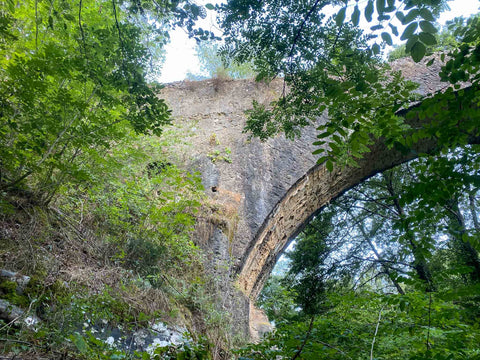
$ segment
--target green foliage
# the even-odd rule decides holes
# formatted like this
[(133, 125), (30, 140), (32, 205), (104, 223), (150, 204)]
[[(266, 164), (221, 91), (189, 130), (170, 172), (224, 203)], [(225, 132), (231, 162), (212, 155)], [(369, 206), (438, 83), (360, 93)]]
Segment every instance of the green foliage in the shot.
[(213, 151), (206, 155), (211, 159), (211, 161), (214, 163), (218, 161), (224, 161), (228, 163), (232, 163), (232, 160), (230, 156), (231, 154), (231, 150), (227, 147), (222, 151), (217, 149)]
[(10, 15), (13, 20), (9, 30), (12, 36), (1, 50), (2, 54), (1, 92), (5, 95), (2, 99), (0, 155), (2, 159), (0, 180), (2, 189), (12, 191), (28, 179), (37, 193), (40, 201), (48, 202), (60, 184), (71, 181), (77, 182), (88, 178), (89, 174), (80, 167), (86, 153), (95, 151), (100, 152), (126, 135), (131, 129), (138, 133), (160, 133), (162, 126), (168, 123), (169, 112), (165, 103), (156, 96), (159, 88), (158, 84), (148, 85), (145, 79), (149, 54), (143, 42), (142, 29), (125, 19), (125, 14), (115, 12), (115, 18), (108, 9), (112, 3), (82, 2), (81, 7), (63, 2), (41, 3), (31, 2), (22, 2)]
[(28, 190), (33, 203), (49, 203), (61, 185), (81, 183), (91, 177), (90, 171), (82, 165), (94, 156), (101, 157), (106, 151), (131, 133), (160, 135), (163, 127), (170, 122), (170, 113), (164, 101), (157, 96), (161, 86), (149, 80), (159, 71), (151, 64), (157, 64), (162, 53), (161, 49), (168, 39), (167, 26), (184, 26), (191, 35), (206, 40), (214, 35), (194, 27), (195, 20), (206, 16), (206, 9), (187, 0), (170, 3), (162, 3), (146, 0), (130, 2), (120, 1), (80, 1), (76, 2), (31, 0), (14, 5), (9, 1), (0, 3), (1, 60), (0, 85), (1, 98), (0, 127), (0, 188), (2, 192), (17, 193)]
[(293, 290), (284, 285), (283, 278), (282, 276), (271, 275), (268, 279), (258, 298), (257, 303), (266, 313), (268, 319), (276, 324), (286, 321), (290, 321), (298, 316), (296, 309), (297, 305), (295, 303)]
[[(331, 309), (315, 319), (311, 333), (303, 348), (299, 359), (347, 359), (370, 358), (371, 352), (374, 359), (477, 359), (479, 355), (478, 341), (480, 336), (478, 329), (461, 309), (450, 302), (446, 302), (440, 297), (432, 297), (431, 302), (429, 296), (421, 293), (412, 293), (407, 296), (374, 294), (366, 292), (346, 292), (336, 295), (331, 293), (328, 300), (333, 304)], [(264, 359), (293, 358), (304, 342), (308, 328), (308, 321), (281, 324), (259, 344), (249, 346), (239, 351), (244, 359)], [(426, 346), (427, 337), (430, 347)], [(372, 342), (375, 337), (375, 341), (372, 349)]]
[[(415, 99), (411, 92), (415, 89), (415, 85), (402, 79), (399, 73), (388, 74), (388, 66), (381, 64), (379, 60), (370, 50), (367, 44), (368, 39), (360, 31), (346, 25), (341, 27), (342, 37), (336, 37), (340, 29), (333, 22), (328, 22), (315, 37), (314, 49), (322, 49), (323, 54), (316, 59), (306, 63), (298, 59), (298, 64), (294, 62), (277, 63), (274, 68), (281, 68), (290, 91), (284, 93), (281, 98), (267, 107), (254, 102), (252, 110), (248, 112), (249, 117), (245, 129), (263, 140), (280, 132), (293, 139), (300, 134), (300, 129), (307, 125), (317, 125), (314, 119), (328, 115), (329, 121), (318, 127), (318, 140), (314, 144), (319, 148), (313, 153), (322, 155), (318, 161), (335, 160), (344, 165), (355, 165), (362, 154), (369, 151), (368, 147), (375, 138), (397, 139), (409, 128), (396, 113), (403, 105)], [(276, 75), (264, 73), (267, 78)], [(273, 68), (274, 64), (264, 64), (269, 66)]]
[[(203, 196), (203, 190), (198, 176), (183, 169), (177, 161), (183, 145), (169, 138), (170, 110), (158, 95), (161, 85), (152, 81), (158, 74), (163, 45), (169, 40), (167, 30), (181, 26), (199, 41), (216, 38), (211, 32), (195, 27), (195, 20), (206, 17), (206, 9), (188, 0), (161, 2), (148, 0), (130, 1), (47, 1), (35, 0), (20, 2), (8, 0), (0, 3), (0, 205), (2, 224), (18, 223), (25, 225), (14, 229), (2, 243), (2, 253), (15, 254), (9, 265), (39, 279), (23, 296), (17, 295), (12, 284), (2, 282), (0, 289), (1, 297), (26, 309), (28, 314), (37, 314), (43, 320), (36, 331), (2, 322), (1, 329), (5, 351), (23, 351), (35, 348), (55, 353), (73, 351), (76, 357), (93, 358), (131, 358), (132, 355), (110, 348), (87, 332), (80, 333), (79, 326), (105, 321), (128, 329), (145, 326), (162, 312), (173, 313), (184, 306), (181, 302), (193, 286), (204, 286), (202, 254), (191, 238), (196, 214)], [(209, 358), (210, 347), (192, 344), (168, 352), (180, 358)], [(230, 149), (225, 149), (225, 161), (229, 159)], [(200, 318), (204, 315), (198, 311), (195, 316)]]
[[(464, 105), (478, 102), (475, 90), (462, 92), (456, 96), (453, 90), (460, 88), (459, 82), (471, 81), (473, 89), (477, 87), (478, 63), (474, 55), (478, 44), (478, 21), (472, 18), (463, 26), (459, 20), (450, 25), (455, 29), (452, 37), (439, 34), (434, 22), (439, 13), (446, 8), (446, 1), (369, 1), (355, 4), (349, 17), (349, 6), (342, 1), (291, 2), (279, 0), (270, 0), (259, 4), (253, 1), (231, 1), (221, 7), (223, 28), (226, 34), (226, 54), (237, 61), (253, 62), (258, 72), (257, 78), (270, 80), (281, 76), (284, 80), (284, 91), (278, 100), (266, 105), (254, 103), (245, 130), (263, 140), (280, 132), (291, 138), (298, 136), (302, 127), (317, 124), (316, 119), (328, 114), (328, 120), (320, 123), (316, 154), (320, 154), (319, 163), (325, 162), (327, 169), (332, 170), (335, 161), (342, 165), (355, 166), (374, 141), (380, 139), (390, 148), (400, 148), (408, 152), (416, 142), (440, 138), (439, 147), (449, 147), (466, 144), (478, 135), (478, 128), (472, 122), (478, 110)], [(405, 41), (404, 50), (418, 63), (434, 49), (450, 50), (449, 59), (441, 74), (442, 79), (453, 84), (447, 91), (425, 96), (429, 100), (410, 112), (406, 119), (399, 115), (399, 110), (418, 100), (424, 100), (414, 93), (415, 86), (403, 80), (399, 74), (391, 74), (387, 65), (381, 63), (382, 46), (393, 44), (393, 36)], [(361, 16), (372, 24), (370, 34), (364, 34), (358, 27)], [(326, 5), (339, 6), (336, 15), (328, 19), (324, 13)], [(423, 124), (412, 126), (414, 119), (420, 119)], [(461, 119), (460, 123), (447, 122), (451, 118)], [(406, 143), (404, 136), (416, 138)], [(439, 60), (431, 57), (429, 64)], [(404, 28), (399, 31), (400, 23)], [(423, 126), (431, 129), (426, 131)]]
[[(434, 34), (435, 41), (430, 37), (433, 35), (427, 35), (423, 32), (421, 37), (428, 39), (427, 42), (430, 42), (427, 47), (427, 51), (430, 53), (441, 52), (448, 52), (459, 46), (462, 38), (459, 36), (458, 29), (465, 28), (465, 20), (463, 17), (459, 17), (445, 23), (447, 24), (438, 32)], [(388, 59), (391, 61), (401, 58), (407, 57), (408, 55), (406, 51), (406, 45), (403, 44), (396, 47), (388, 53)]]
[(158, 359), (173, 360), (208, 360), (212, 359), (209, 342), (203, 338), (198, 341), (186, 341), (179, 345), (174, 345), (163, 347), (158, 347), (150, 352), (135, 352), (133, 353), (117, 349), (96, 338), (93, 334), (88, 333), (84, 336), (77, 332), (70, 336), (70, 339), (83, 357), (87, 359), (131, 359), (154, 360)]
[(240, 79), (255, 78), (255, 72), (251, 63), (239, 63), (226, 58), (227, 57), (222, 56), (222, 48), (218, 42), (207, 42), (203, 41), (196, 45), (196, 54), (200, 63), (201, 74), (189, 74), (188, 77), (193, 80), (205, 78), (232, 79)]
[(150, 357), (144, 356), (144, 359), (150, 359), (155, 360), (159, 359), (174, 360), (182, 359), (189, 360), (209, 360), (213, 359), (210, 349), (211, 345), (205, 338), (200, 338), (199, 341), (193, 342), (195, 341), (183, 342), (180, 346), (176, 346), (158, 347), (153, 353)]
[(97, 339), (93, 334), (89, 333), (85, 336), (75, 333), (69, 337), (77, 349), (86, 359), (132, 359), (153, 360), (157, 359), (176, 360), (180, 359), (189, 360), (207, 360), (212, 359), (209, 349), (210, 344), (206, 340), (202, 339), (198, 342), (190, 341), (177, 346), (173, 345), (165, 347), (158, 347), (151, 352), (139, 352), (131, 353), (113, 348), (102, 341)]
[(209, 145), (213, 148), (207, 155), (208, 158), (214, 163), (218, 161), (224, 161), (228, 163), (232, 163), (231, 154), (231, 148), (227, 147), (220, 148), (221, 143), (216, 134), (212, 133), (209, 140)]
[(155, 286), (166, 285), (164, 280), (174, 273), (180, 278), (184, 275), (195, 273), (200, 264), (201, 253), (197, 246), (193, 244), (191, 237), (195, 222), (195, 216), (203, 196), (203, 188), (199, 177), (180, 169), (167, 154), (166, 144), (155, 137), (137, 137), (131, 134), (128, 141), (112, 150), (98, 162), (98, 158), (93, 158), (90, 168), (94, 183), (77, 189), (68, 188), (62, 189), (62, 194), (67, 201), (63, 203), (64, 210), (80, 218), (87, 216), (92, 217), (93, 224), (98, 230), (97, 234), (110, 248), (112, 263), (131, 269)]
[(28, 298), (25, 296), (19, 295), (16, 290), (17, 286), (17, 282), (6, 280), (0, 281), (0, 298), (7, 300), (11, 304), (19, 306), (24, 306), (22, 307), (28, 306)]
[(478, 214), (480, 182), (478, 177), (479, 161), (478, 145), (448, 151), (441, 155), (421, 158), (372, 178), (346, 193), (329, 205), (309, 223), (295, 241), (293, 248), (287, 255), (290, 260), (290, 268), (283, 277), (277, 275), (270, 279), (260, 297), (260, 304), (278, 327), (259, 344), (247, 346), (239, 352), (247, 359), (275, 359), (278, 355), (282, 358), (321, 359), (369, 358), (388, 359), (475, 359), (480, 356), (479, 339), (479, 311), (480, 262), (478, 241), (480, 232)]
[[(42, 315), (43, 325), (34, 335), (25, 329), (15, 335), (29, 344), (49, 344), (55, 351), (70, 348), (65, 339), (73, 336), (79, 358), (150, 358), (147, 353), (134, 355), (111, 347), (87, 334), (92, 325), (105, 321), (109, 324), (132, 330), (149, 326), (150, 321), (165, 318), (170, 321), (190, 311), (198, 322), (205, 323), (205, 331), (213, 345), (206, 341), (192, 341), (188, 344), (158, 350), (159, 355), (191, 359), (209, 359), (219, 346), (226, 346), (230, 338), (225, 332), (229, 325), (228, 315), (217, 304), (211, 280), (204, 278), (202, 252), (192, 241), (196, 213), (205, 194), (199, 177), (182, 169), (175, 164), (178, 153), (177, 135), (173, 133), (164, 138), (139, 136), (132, 131), (127, 138), (100, 156), (93, 151), (82, 165), (89, 171), (90, 177), (75, 188), (65, 184), (56, 191), (60, 196), (44, 211), (47, 218), (52, 214), (60, 219), (44, 228), (45, 234), (37, 228), (38, 237), (46, 239), (32, 245), (43, 253), (43, 242), (48, 247), (52, 233), (66, 241), (67, 249), (92, 249), (76, 258), (69, 255), (68, 263), (83, 266), (84, 257), (96, 264), (92, 271), (115, 272), (121, 281), (99, 279), (86, 268), (86, 274), (81, 274), (82, 285), (69, 280), (66, 286), (47, 287), (45, 293), (41, 291), (29, 292), (27, 305), (35, 298), (33, 310)], [(88, 325), (80, 335), (75, 335), (83, 323)], [(51, 256), (66, 256), (54, 251)], [(44, 288), (44, 276), (38, 283)]]
[[(43, 224), (34, 230), (39, 241), (28, 242), (41, 254), (45, 253), (44, 246), (52, 252), (51, 256), (62, 258), (65, 248), (60, 252), (54, 250), (57, 240), (65, 244), (69, 258), (67, 263), (84, 268), (84, 258), (97, 264), (91, 271), (88, 266), (81, 280), (88, 284), (81, 285), (69, 280), (66, 286), (44, 285), (46, 273), (36, 283), (42, 288), (29, 290), (16, 304), (26, 307), (34, 300), (31, 311), (41, 315), (43, 325), (33, 334), (25, 328), (15, 335), (29, 344), (47, 344), (57, 351), (66, 347), (65, 339), (73, 335), (84, 322), (90, 326), (102, 321), (128, 329), (148, 326), (149, 321), (180, 306), (181, 294), (188, 290), (190, 279), (201, 279), (203, 275), (202, 256), (198, 247), (193, 244), (191, 235), (195, 222), (195, 216), (203, 196), (203, 189), (199, 177), (176, 166), (173, 145), (175, 137), (140, 136), (130, 129), (127, 137), (105, 151), (86, 151), (80, 166), (90, 175), (74, 188), (66, 181), (55, 191), (59, 196), (52, 201), (49, 208), (41, 207), (41, 213), (48, 219), (52, 216), (56, 221), (43, 223), (30, 207), (26, 215), (34, 218), (29, 222)], [(131, 358), (131, 355), (109, 347), (102, 342), (86, 335), (84, 341), (87, 351), (85, 358)], [(116, 272), (123, 280), (110, 289), (111, 279), (98, 279), (88, 271)], [(31, 260), (33, 268), (49, 270), (49, 256)], [(20, 215), (18, 211), (12, 214), (2, 213), (3, 220)], [(13, 300), (14, 293), (11, 288), (2, 298)], [(79, 255), (73, 249), (90, 249)], [(10, 196), (11, 201), (21, 201)], [(139, 301), (130, 301), (137, 296)]]
[[(329, 212), (325, 212), (322, 217), (317, 220), (315, 228), (311, 228), (307, 229), (296, 243), (293, 251), (287, 253), (288, 258), (291, 260), (289, 272), (288, 270), (285, 281), (293, 291), (295, 303), (299, 306), (306, 315), (314, 316), (325, 311), (329, 307), (326, 295), (329, 287), (328, 280), (330, 270), (324, 267), (324, 263), (331, 251), (326, 241), (326, 238), (332, 230), (331, 220), (334, 214)], [(312, 234), (315, 240), (312, 242)]]
[(107, 344), (102, 341), (98, 339), (92, 334), (88, 333), (86, 337), (83, 336), (76, 332), (70, 336), (70, 339), (77, 349), (81, 355), (85, 358), (105, 359), (126, 359), (130, 358), (125, 352), (111, 348)]

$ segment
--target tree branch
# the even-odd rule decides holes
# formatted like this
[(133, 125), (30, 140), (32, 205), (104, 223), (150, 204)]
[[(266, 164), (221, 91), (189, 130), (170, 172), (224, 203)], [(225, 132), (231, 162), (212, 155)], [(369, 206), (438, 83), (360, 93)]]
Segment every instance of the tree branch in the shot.
[(313, 328), (313, 324), (314, 322), (315, 316), (312, 316), (310, 321), (308, 329), (303, 342), (302, 343), (300, 347), (291, 360), (296, 360), (300, 355), (304, 348), (304, 347), (310, 336)]
[(376, 336), (378, 332), (379, 327), (381, 319), (382, 311), (383, 311), (383, 307), (382, 307), (379, 312), (378, 320), (377, 322), (375, 331), (371, 346), (370, 359), (371, 360), (373, 360), (373, 351), (376, 338)]

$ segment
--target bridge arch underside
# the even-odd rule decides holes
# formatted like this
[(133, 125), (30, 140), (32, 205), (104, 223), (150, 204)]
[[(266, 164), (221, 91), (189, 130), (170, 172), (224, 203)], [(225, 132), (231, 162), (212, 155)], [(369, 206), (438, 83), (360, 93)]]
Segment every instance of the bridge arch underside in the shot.
[[(331, 201), (364, 180), (378, 173), (415, 158), (420, 154), (431, 153), (435, 151), (437, 147), (436, 142), (430, 140), (417, 143), (408, 154), (387, 148), (385, 144), (379, 141), (371, 147), (371, 151), (362, 159), (357, 162), (359, 166), (354, 168), (350, 167), (345, 168), (335, 167), (330, 173), (322, 163), (312, 168), (291, 187), (270, 213), (247, 250), (240, 267), (237, 282), (240, 288), (250, 299), (255, 300), (262, 289), (278, 258), (291, 239), (295, 237), (315, 214)], [(470, 137), (469, 144), (480, 144), (480, 135)]]

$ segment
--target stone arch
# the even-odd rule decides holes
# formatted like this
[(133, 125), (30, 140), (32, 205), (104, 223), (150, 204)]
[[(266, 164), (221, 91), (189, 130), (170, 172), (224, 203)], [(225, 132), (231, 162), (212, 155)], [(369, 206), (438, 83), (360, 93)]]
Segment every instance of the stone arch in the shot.
[[(282, 94), (283, 84), (281, 79), (277, 79), (269, 84), (259, 83), (249, 80), (222, 81), (221, 86), (216, 86), (213, 80), (173, 83), (164, 88), (161, 95), (170, 104), (175, 123), (172, 135), (179, 139), (173, 159), (179, 159), (188, 170), (198, 171), (205, 189), (206, 201), (197, 218), (194, 240), (205, 252), (205, 268), (214, 275), (218, 282), (224, 308), (229, 310), (240, 331), (249, 332), (246, 319), (256, 318), (252, 300), (257, 296), (281, 252), (290, 238), (294, 237), (314, 214), (331, 200), (364, 179), (378, 172), (415, 157), (418, 153), (431, 151), (437, 147), (435, 143), (423, 142), (406, 155), (388, 149), (379, 141), (360, 163), (358, 168), (336, 169), (330, 173), (321, 165), (315, 165), (314, 148), (313, 143), (316, 139), (315, 125), (302, 129), (300, 138), (293, 142), (280, 135), (263, 142), (253, 139), (243, 132), (246, 121), (245, 110), (250, 109), (253, 100), (267, 105)], [(410, 59), (401, 59), (390, 65), (393, 70), (401, 70), (406, 78), (420, 84), (417, 92), (423, 95), (432, 94), (445, 88), (438, 76), (442, 64), (438, 61), (428, 68), (424, 63), (415, 63)], [(480, 136), (469, 141), (480, 143)]]
[[(256, 299), (275, 264), (278, 258), (288, 244), (302, 229), (309, 220), (332, 200), (369, 177), (419, 156), (417, 154), (434, 152), (438, 144), (432, 140), (424, 140), (416, 144), (407, 154), (396, 150), (390, 149), (381, 141), (377, 141), (363, 159), (358, 162), (358, 167), (349, 167), (345, 168), (335, 167), (331, 172), (326, 169), (325, 164), (319, 164), (314, 166), (292, 186), (274, 207), (263, 223), (250, 245), (246, 250), (245, 255), (241, 262), (237, 283), (244, 293), (252, 300)], [(468, 140), (471, 144), (480, 142), (480, 136), (473, 136)], [(418, 119), (414, 119), (415, 125), (420, 125)], [(405, 115), (409, 111), (403, 111)]]
[[(194, 241), (208, 252), (207, 265), (221, 277), (226, 288), (236, 281), (239, 289), (251, 299), (255, 299), (261, 289), (277, 258), (289, 240), (297, 234), (308, 219), (331, 200), (366, 178), (415, 157), (419, 153), (433, 151), (437, 144), (423, 141), (408, 155), (388, 149), (382, 142), (376, 143), (360, 162), (358, 168), (335, 169), (329, 173), (323, 165), (315, 165), (314, 148), (312, 144), (316, 139), (315, 125), (302, 129), (300, 138), (293, 142), (280, 135), (263, 142), (253, 139), (243, 132), (246, 120), (244, 112), (250, 108), (253, 100), (267, 104), (281, 96), (283, 84), (280, 78), (267, 85), (247, 80), (224, 81), (219, 89), (212, 81), (172, 83), (162, 91), (162, 95), (171, 106), (177, 129), (188, 144), (179, 143), (177, 156), (181, 156), (188, 168), (200, 172), (208, 200), (207, 212), (198, 219)], [(440, 60), (428, 67), (423, 63), (415, 63), (410, 59), (401, 59), (391, 64), (392, 70), (401, 70), (406, 78), (419, 84), (418, 93), (422, 95), (432, 94), (446, 88), (438, 76), (441, 66)], [(415, 127), (425, 125), (414, 118), (411, 125)], [(328, 120), (322, 117), (319, 122)]]

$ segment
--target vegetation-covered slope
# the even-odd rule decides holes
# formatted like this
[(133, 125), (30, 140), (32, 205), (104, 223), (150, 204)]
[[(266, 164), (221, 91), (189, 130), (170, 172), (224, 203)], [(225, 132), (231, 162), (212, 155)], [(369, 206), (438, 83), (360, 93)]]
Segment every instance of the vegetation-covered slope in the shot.
[[(181, 346), (157, 351), (173, 353), (191, 351), (211, 356), (227, 345), (218, 329), (229, 327), (215, 305), (212, 283), (203, 270), (203, 254), (191, 241), (195, 217), (203, 197), (203, 189), (197, 176), (187, 172), (179, 161), (173, 146), (177, 140), (172, 131), (162, 131), (170, 122), (170, 112), (163, 100), (157, 96), (161, 86), (154, 82), (168, 29), (182, 25), (193, 35), (206, 38), (209, 34), (193, 28), (193, 21), (205, 15), (205, 9), (186, 1), (162, 3), (146, 1), (0, 1), (0, 204), (1, 214), (0, 269), (16, 272), (13, 277), (3, 276), (0, 283), (1, 313), (0, 353), (33, 357), (66, 358), (116, 358), (150, 356), (146, 353), (134, 355), (132, 350), (111, 348), (99, 334), (105, 330), (119, 332), (126, 337), (159, 321), (180, 326), (178, 333), (188, 331), (197, 341), (201, 335), (210, 335), (210, 350), (198, 345), (195, 351)], [(17, 286), (16, 279), (31, 278), (24, 289)], [(149, 344), (136, 344), (139, 351)]]

